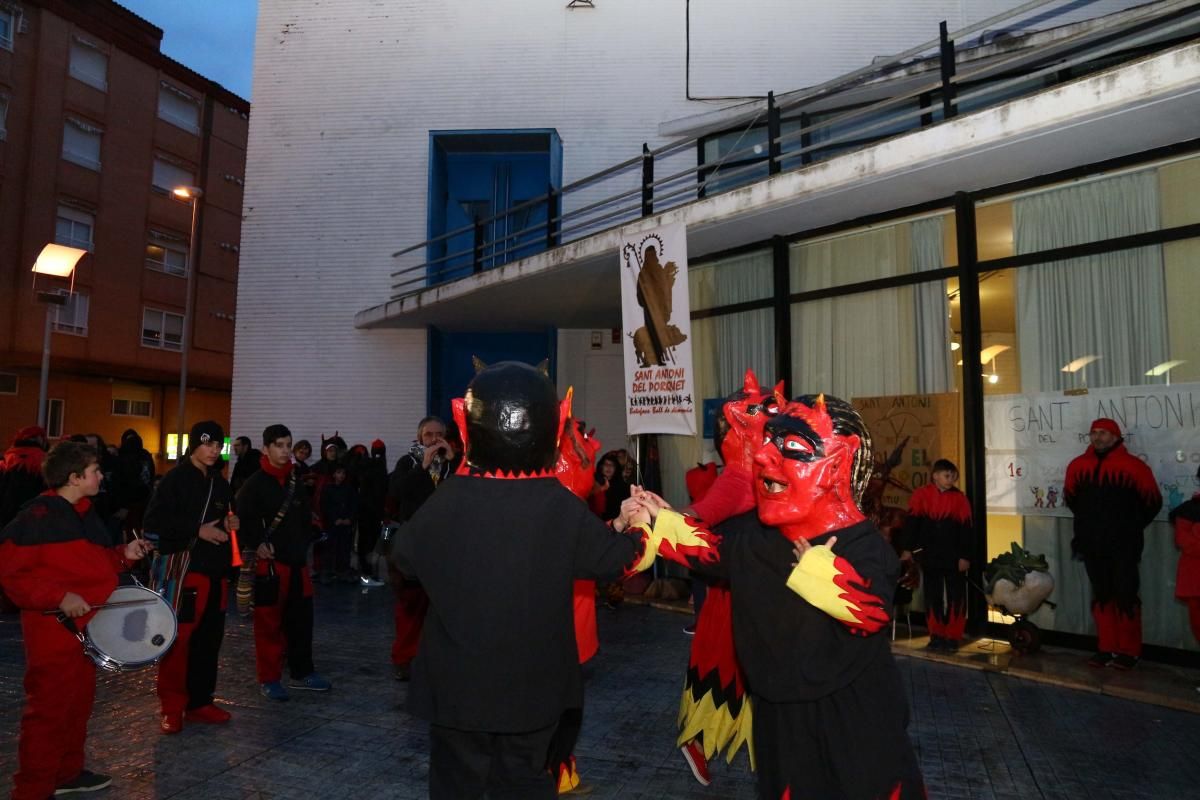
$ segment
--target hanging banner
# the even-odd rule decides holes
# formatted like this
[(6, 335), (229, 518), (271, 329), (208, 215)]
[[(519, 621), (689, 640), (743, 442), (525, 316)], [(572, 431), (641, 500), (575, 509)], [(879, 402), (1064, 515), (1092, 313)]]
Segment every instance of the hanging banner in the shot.
[(660, 433), (692, 435), (696, 433), (686, 241), (686, 227), (682, 224), (674, 224), (621, 239), (620, 262), (627, 425), (628, 434)]
[(1123, 387), (1090, 390), (1085, 394), (1044, 393), (987, 397), (985, 401), (987, 496), (989, 512), (1071, 517), (1062, 499), (1063, 481), (1068, 463), (1087, 449), (1091, 422), (1098, 418), (1112, 418), (1120, 425), (1127, 449), (1150, 466), (1159, 484), (1164, 501), (1160, 519), (1196, 491), (1195, 476), (1200, 460), (1200, 383)]

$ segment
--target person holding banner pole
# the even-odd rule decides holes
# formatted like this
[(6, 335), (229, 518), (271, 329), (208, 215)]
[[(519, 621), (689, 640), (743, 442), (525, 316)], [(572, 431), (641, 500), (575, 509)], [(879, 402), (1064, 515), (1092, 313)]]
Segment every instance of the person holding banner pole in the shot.
[(1089, 666), (1129, 670), (1137, 665), (1142, 649), (1141, 603), (1139, 596), (1139, 564), (1144, 546), (1144, 530), (1161, 508), (1162, 498), (1152, 471), (1142, 460), (1127, 451), (1119, 424), (1110, 418), (1100, 418), (1091, 423), (1088, 449), (1068, 464), (1064, 485), (1064, 502), (1074, 515), (1073, 554), (1084, 563), (1092, 589), (1092, 611), (1098, 634), (1097, 652), (1088, 660)]

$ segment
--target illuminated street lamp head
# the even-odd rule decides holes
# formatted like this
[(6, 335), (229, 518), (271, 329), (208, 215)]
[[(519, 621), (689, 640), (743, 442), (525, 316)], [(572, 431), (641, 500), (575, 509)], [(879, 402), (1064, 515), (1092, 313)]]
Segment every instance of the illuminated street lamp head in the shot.
[(80, 259), (87, 254), (86, 250), (55, 244), (48, 244), (42, 250), (33, 266), (32, 271), (37, 274), (65, 278), (71, 277)]
[(178, 198), (184, 200), (189, 200), (203, 196), (203, 190), (198, 187), (180, 186), (172, 189), (172, 194)]

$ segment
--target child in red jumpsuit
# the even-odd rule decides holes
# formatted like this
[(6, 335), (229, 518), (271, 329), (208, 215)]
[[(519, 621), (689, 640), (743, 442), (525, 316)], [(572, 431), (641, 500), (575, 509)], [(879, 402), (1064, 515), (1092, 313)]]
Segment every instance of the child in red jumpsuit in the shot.
[[(26, 703), (20, 726), (19, 767), (14, 779), (13, 800), (43, 800), (58, 793), (92, 791), (109, 785), (111, 778), (84, 770), (84, 744), (95, 691), (95, 667), (68, 626), (82, 630), (92, 617), (92, 607), (105, 602), (117, 585), (118, 570), (143, 557), (151, 548), (143, 539), (113, 549), (107, 527), (92, 508), (90, 498), (99, 492), (101, 477), (96, 449), (84, 444), (63, 441), (48, 454), (42, 468), (49, 490), (30, 501), (0, 533), (0, 585), (20, 609), (27, 667), (24, 680)], [(57, 608), (59, 617), (40, 612)]]

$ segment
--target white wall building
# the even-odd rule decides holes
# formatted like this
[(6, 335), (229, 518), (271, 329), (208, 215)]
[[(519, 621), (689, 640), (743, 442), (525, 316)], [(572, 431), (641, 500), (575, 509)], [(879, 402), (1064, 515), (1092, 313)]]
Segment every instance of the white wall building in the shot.
[[(353, 315), (388, 299), (397, 262), (390, 254), (427, 238), (431, 131), (553, 129), (561, 139), (562, 184), (569, 183), (672, 139), (659, 133), (663, 123), (737, 105), (739, 100), (687, 100), (685, 89), (697, 98), (756, 96), (808, 87), (935, 37), (939, 20), (952, 30), (1008, 9), (1013, 0), (869, 0), (811, 3), (771, 0), (749, 3), (671, 0), (596, 0), (593, 8), (568, 8), (565, 0), (500, 0), (431, 4), (407, 0), (260, 0), (254, 76), (255, 108), (250, 128), (233, 389), (233, 432), (252, 436), (276, 420), (290, 425), (298, 438), (340, 432), (350, 443), (381, 437), (395, 447), (410, 440), (415, 423), (427, 411), (427, 342), (424, 330), (357, 329)], [(570, 334), (563, 330), (557, 368), (575, 382), (604, 440), (618, 446), (620, 414), (595, 401), (619, 363), (602, 353), (588, 354), (599, 373), (589, 383)], [(1030, 27), (1048, 27), (1133, 4), (1095, 1), (1043, 22), (1026, 14)], [(661, 170), (695, 162), (691, 152)]]

